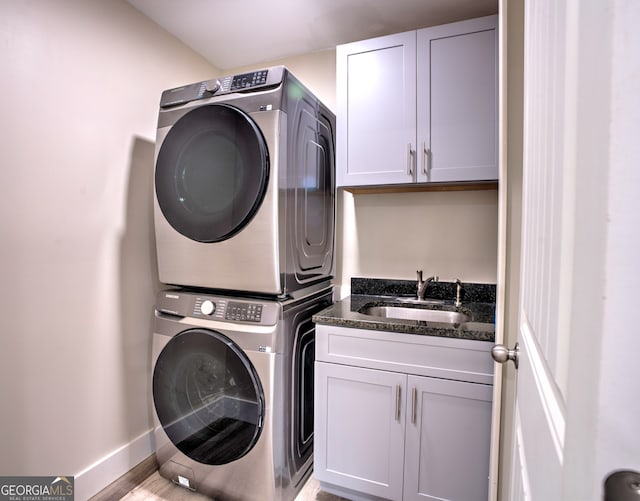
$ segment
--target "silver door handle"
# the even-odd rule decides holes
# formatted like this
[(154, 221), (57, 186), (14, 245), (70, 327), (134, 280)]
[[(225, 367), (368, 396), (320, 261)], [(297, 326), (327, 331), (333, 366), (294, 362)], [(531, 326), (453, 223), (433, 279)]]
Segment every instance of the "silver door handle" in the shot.
[(499, 363), (505, 363), (508, 361), (513, 361), (516, 369), (518, 369), (519, 361), (519, 345), (517, 342), (512, 350), (507, 349), (504, 345), (500, 344), (494, 346), (491, 351), (491, 354), (494, 360)]
[(401, 402), (401, 389), (400, 385), (396, 385), (396, 421), (400, 421), (400, 414), (401, 410), (400, 406)]

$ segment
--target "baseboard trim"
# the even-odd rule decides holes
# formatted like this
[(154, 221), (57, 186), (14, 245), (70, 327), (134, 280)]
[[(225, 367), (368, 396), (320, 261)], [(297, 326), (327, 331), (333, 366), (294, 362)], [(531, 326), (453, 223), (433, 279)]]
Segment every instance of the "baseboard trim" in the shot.
[(125, 496), (141, 484), (154, 473), (158, 470), (157, 457), (153, 454), (129, 471), (110, 484), (105, 488), (89, 499), (89, 501), (110, 501), (119, 500)]
[(146, 464), (148, 459), (154, 454), (153, 430), (149, 430), (128, 443), (122, 446), (75, 475), (75, 500), (80, 501), (85, 501), (98, 494), (115, 481), (135, 468), (142, 463)]

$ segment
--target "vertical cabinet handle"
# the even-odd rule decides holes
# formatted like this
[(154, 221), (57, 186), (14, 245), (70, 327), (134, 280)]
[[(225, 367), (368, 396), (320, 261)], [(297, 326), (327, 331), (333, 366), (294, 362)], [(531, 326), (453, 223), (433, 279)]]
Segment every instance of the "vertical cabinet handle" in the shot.
[(416, 424), (417, 414), (417, 388), (413, 386), (412, 393), (412, 412), (411, 423), (415, 425)]
[(428, 181), (430, 171), (430, 150), (427, 146), (426, 142), (422, 142), (422, 173), (426, 176)]
[(407, 169), (408, 175), (412, 176), (413, 178), (413, 153), (412, 144), (408, 142), (407, 157)]
[(401, 407), (400, 408), (401, 402), (401, 389), (400, 384), (396, 385), (396, 421), (400, 421), (400, 417)]

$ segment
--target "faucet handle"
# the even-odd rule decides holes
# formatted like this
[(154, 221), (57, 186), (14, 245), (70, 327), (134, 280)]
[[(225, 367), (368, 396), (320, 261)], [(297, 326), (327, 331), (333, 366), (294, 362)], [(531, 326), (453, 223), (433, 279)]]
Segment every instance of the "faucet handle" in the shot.
[(423, 270), (418, 270), (416, 271), (417, 275), (417, 280), (418, 282), (422, 282), (423, 280)]

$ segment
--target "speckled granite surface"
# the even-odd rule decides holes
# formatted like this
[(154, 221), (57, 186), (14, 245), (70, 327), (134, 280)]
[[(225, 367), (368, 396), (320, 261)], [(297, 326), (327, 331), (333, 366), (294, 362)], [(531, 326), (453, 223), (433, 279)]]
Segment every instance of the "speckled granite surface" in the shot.
[[(475, 284), (463, 283), (464, 291), (461, 307), (455, 307), (454, 303), (456, 287), (455, 283), (449, 282), (431, 283), (428, 287), (425, 296), (430, 299), (441, 300), (440, 304), (421, 305), (402, 302), (408, 298), (415, 297), (416, 282), (403, 280), (370, 279), (352, 278), (352, 295), (313, 316), (316, 323), (346, 327), (445, 337), (450, 337), (494, 342), (495, 336), (495, 284)], [(364, 308), (381, 305), (392, 306), (414, 307), (461, 312), (470, 317), (470, 321), (460, 324), (453, 324), (377, 317), (360, 313)]]
[[(416, 297), (416, 282), (408, 280), (376, 279), (367, 278), (351, 278), (351, 295), (367, 295), (401, 297)], [(488, 284), (466, 283), (462, 282), (463, 288), (462, 303), (496, 303), (496, 284)], [(428, 286), (425, 294), (427, 298), (443, 300), (449, 300), (453, 303), (456, 293), (456, 284), (452, 282), (431, 282)]]

